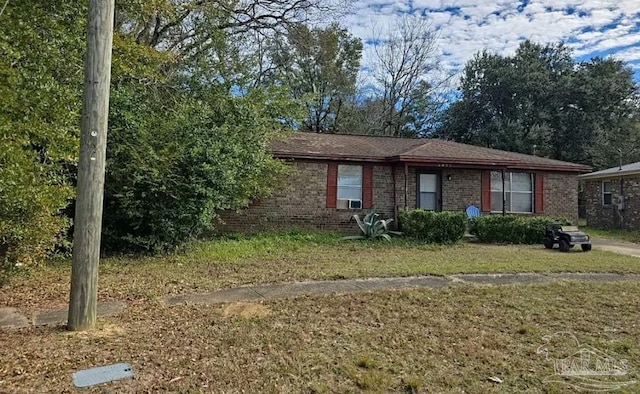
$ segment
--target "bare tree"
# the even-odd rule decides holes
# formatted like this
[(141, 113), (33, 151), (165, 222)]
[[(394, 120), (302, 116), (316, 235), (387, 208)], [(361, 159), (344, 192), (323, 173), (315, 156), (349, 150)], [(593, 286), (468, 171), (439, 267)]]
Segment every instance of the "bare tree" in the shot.
[[(446, 82), (447, 78), (435, 80), (440, 68), (440, 54), (437, 44), (438, 35), (428, 20), (423, 17), (407, 16), (399, 19), (384, 35), (377, 33), (373, 53), (373, 76), (376, 85), (380, 86), (382, 97), (382, 132), (386, 135), (403, 135), (408, 113), (414, 108), (418, 100), (426, 100)], [(430, 105), (423, 105), (426, 111)]]

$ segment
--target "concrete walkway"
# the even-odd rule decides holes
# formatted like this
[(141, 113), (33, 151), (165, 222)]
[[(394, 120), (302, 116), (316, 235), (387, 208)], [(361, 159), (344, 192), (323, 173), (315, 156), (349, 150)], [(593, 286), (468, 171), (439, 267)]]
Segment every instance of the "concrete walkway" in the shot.
[[(163, 299), (166, 305), (170, 306), (184, 304), (214, 304), (245, 301), (255, 301), (323, 294), (338, 294), (368, 292), (384, 290), (419, 289), (438, 289), (451, 286), (470, 285), (507, 285), (545, 283), (564, 281), (618, 282), (623, 281), (640, 282), (640, 274), (592, 273), (519, 273), (515, 274), (458, 274), (446, 276), (430, 276), (358, 279), (330, 281), (316, 281), (248, 286), (222, 290), (213, 292), (168, 296)], [(29, 318), (14, 308), (0, 308), (0, 329), (8, 329), (66, 323), (67, 309), (40, 310)], [(99, 303), (98, 317), (119, 314), (126, 308), (126, 304), (119, 302)]]
[(607, 238), (595, 237), (591, 237), (593, 248), (596, 249), (604, 250), (627, 255), (638, 257), (640, 257), (640, 244), (630, 242), (626, 242)]

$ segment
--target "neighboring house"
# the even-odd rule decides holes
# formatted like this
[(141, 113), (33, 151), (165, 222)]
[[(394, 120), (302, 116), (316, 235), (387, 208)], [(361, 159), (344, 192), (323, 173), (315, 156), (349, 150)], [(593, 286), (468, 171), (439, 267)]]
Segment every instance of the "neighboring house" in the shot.
[(372, 207), (384, 218), (396, 218), (399, 210), (419, 207), (428, 210), (462, 211), (472, 204), (487, 213), (506, 213), (560, 215), (577, 219), (577, 175), (589, 171), (590, 167), (545, 158), (434, 139), (406, 139), (391, 137), (309, 133), (295, 132), (286, 140), (272, 143), (271, 148), (274, 157), (293, 162), (295, 170), (286, 180), (285, 185), (270, 197), (254, 202), (246, 209), (238, 213), (227, 212), (222, 215), (221, 231), (253, 231), (292, 228), (346, 230), (356, 229), (351, 215), (366, 212)]
[(624, 165), (579, 176), (579, 179), (585, 181), (585, 201), (587, 225), (602, 228), (618, 228), (640, 230), (640, 162)]

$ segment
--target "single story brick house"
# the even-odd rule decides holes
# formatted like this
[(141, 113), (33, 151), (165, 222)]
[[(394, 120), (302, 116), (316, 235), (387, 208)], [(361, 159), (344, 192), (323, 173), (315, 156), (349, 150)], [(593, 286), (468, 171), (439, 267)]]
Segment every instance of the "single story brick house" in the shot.
[(349, 231), (357, 229), (351, 215), (366, 212), (372, 208), (384, 218), (397, 218), (399, 210), (419, 207), (429, 210), (463, 211), (472, 204), (486, 213), (506, 213), (560, 215), (577, 219), (578, 174), (589, 172), (590, 168), (583, 165), (435, 139), (412, 139), (389, 137), (295, 132), (287, 139), (271, 143), (273, 157), (292, 162), (296, 169), (288, 178), (285, 185), (270, 197), (255, 202), (242, 212), (224, 212), (221, 217), (223, 222), (219, 229), (223, 232), (248, 232), (292, 228)]
[(640, 162), (624, 165), (582, 175), (577, 177), (585, 183), (585, 197), (586, 219), (589, 226), (608, 229), (617, 228), (636, 230), (640, 230)]

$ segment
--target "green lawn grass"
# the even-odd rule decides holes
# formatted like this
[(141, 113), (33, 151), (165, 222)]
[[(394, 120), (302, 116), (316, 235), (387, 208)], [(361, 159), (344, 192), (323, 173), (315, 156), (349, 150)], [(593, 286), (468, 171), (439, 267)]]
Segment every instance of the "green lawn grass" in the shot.
[[(0, 387), (3, 392), (73, 392), (71, 373), (82, 369), (120, 362), (132, 363), (136, 379), (99, 386), (82, 392), (113, 392), (124, 393), (157, 392), (340, 393), (346, 392), (451, 393), (549, 393), (576, 392), (563, 385), (543, 382), (554, 373), (553, 360), (572, 354), (577, 348), (570, 340), (554, 342), (547, 359), (536, 350), (544, 344), (543, 336), (561, 332), (570, 332), (580, 341), (627, 363), (630, 373), (622, 379), (640, 381), (640, 326), (637, 319), (640, 302), (640, 283), (592, 283), (566, 282), (549, 284), (502, 286), (456, 286), (439, 290), (390, 291), (362, 294), (319, 296), (215, 306), (189, 305), (169, 307), (150, 301), (134, 302), (122, 315), (101, 319), (97, 329), (86, 333), (67, 333), (60, 327), (34, 328), (0, 332), (0, 349)], [(615, 393), (634, 393), (640, 390), (639, 382)]]
[[(393, 242), (343, 241), (338, 234), (300, 233), (286, 233), (196, 242), (184, 252), (154, 257), (112, 257), (103, 259), (100, 265), (99, 300), (137, 301), (158, 299), (164, 295), (213, 291), (218, 289), (250, 284), (311, 280), (428, 275), (444, 275), (458, 273), (518, 272), (557, 272), (562, 271), (585, 272), (640, 272), (640, 259), (597, 250), (586, 253), (577, 250), (567, 253), (544, 249), (541, 245), (489, 245), (464, 243), (440, 246), (418, 244), (401, 238), (395, 238)], [(15, 277), (0, 290), (0, 305), (27, 309), (61, 307), (68, 301), (70, 270), (70, 263), (67, 261), (35, 268), (27, 274)]]
[(598, 229), (590, 227), (585, 226), (580, 229), (593, 236), (599, 236), (605, 238), (609, 238), (623, 241), (627, 242), (640, 243), (640, 231), (625, 230), (619, 229), (612, 229), (608, 230)]

